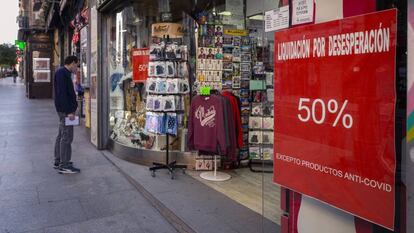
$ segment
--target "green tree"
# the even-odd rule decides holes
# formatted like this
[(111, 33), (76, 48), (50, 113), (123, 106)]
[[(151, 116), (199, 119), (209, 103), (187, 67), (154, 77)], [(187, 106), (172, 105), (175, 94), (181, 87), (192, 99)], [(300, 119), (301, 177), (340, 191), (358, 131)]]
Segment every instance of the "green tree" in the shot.
[(0, 44), (0, 65), (3, 66), (12, 66), (16, 65), (17, 61), (16, 60), (17, 57), (16, 52), (17, 48), (13, 45), (9, 44)]

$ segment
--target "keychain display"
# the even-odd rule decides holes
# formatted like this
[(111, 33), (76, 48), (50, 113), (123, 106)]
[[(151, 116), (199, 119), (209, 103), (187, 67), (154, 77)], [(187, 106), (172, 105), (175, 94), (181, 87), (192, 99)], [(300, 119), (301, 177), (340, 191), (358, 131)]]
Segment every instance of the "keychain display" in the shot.
[(262, 119), (261, 117), (253, 117), (253, 116), (249, 118), (249, 128), (254, 129), (261, 129), (263, 128), (263, 124)]
[(249, 134), (249, 143), (254, 144), (262, 144), (262, 132), (260, 131), (250, 131)]
[(249, 149), (250, 160), (251, 159), (261, 159), (260, 147), (255, 146), (251, 146)]
[(273, 144), (274, 140), (274, 135), (273, 131), (264, 131), (262, 134), (262, 143), (265, 144)]

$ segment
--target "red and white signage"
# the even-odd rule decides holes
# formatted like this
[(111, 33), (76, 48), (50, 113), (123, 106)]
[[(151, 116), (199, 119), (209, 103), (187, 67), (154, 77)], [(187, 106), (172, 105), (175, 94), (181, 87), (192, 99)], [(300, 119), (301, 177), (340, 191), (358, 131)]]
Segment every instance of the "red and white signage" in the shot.
[(397, 10), (390, 10), (314, 25), (307, 25), (286, 30), (275, 33), (275, 106), (274, 181), (285, 187), (320, 200), (354, 215), (390, 229), (394, 228), (395, 171), (396, 167), (395, 144), (395, 75), (397, 19)]
[(131, 53), (132, 57), (133, 75), (133, 81), (136, 82), (144, 82), (147, 80), (148, 76), (148, 72), (149, 54), (149, 49), (147, 48), (142, 48), (138, 49), (133, 49)]

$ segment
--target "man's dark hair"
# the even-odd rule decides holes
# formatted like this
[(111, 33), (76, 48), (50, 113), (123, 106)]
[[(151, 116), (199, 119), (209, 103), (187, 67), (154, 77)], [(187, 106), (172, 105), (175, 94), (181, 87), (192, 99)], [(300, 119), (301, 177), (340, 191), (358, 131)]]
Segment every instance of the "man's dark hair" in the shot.
[(73, 56), (68, 56), (65, 58), (64, 65), (69, 65), (73, 63), (73, 62), (78, 63), (79, 61), (79, 59), (75, 56), (71, 55)]

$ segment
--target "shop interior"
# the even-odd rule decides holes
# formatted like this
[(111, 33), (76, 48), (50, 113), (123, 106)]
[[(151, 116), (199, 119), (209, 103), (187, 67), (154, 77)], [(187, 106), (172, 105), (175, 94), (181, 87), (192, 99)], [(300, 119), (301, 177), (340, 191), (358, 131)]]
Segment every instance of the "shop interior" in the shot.
[[(168, 140), (169, 151), (192, 153), (193, 159), (187, 170), (187, 174), (230, 198), (262, 215), (273, 222), (279, 224), (281, 214), (280, 209), (280, 187), (272, 183), (273, 133), (274, 124), (273, 101), (274, 96), (273, 69), (273, 36), (264, 32), (263, 9), (253, 10), (257, 1), (222, 0), (218, 1), (201, 1), (169, 5), (167, 0), (132, 2), (114, 11), (107, 20), (107, 62), (109, 89), (109, 124), (111, 140), (124, 146), (140, 150), (166, 152)], [(203, 135), (190, 125), (194, 117), (190, 117), (197, 99), (201, 100), (214, 99), (216, 95), (221, 96), (229, 95), (222, 108), (228, 111), (223, 120), (227, 122), (225, 135), (228, 150), (226, 154), (200, 152), (191, 142), (198, 137), (208, 138), (215, 135)], [(209, 124), (208, 118), (210, 111), (205, 111), (200, 116)], [(163, 35), (163, 30), (168, 30), (168, 36)], [(273, 6), (278, 6), (279, 1), (274, 1)], [(148, 68), (147, 75), (141, 72)], [(148, 60), (142, 60), (146, 54)]]

